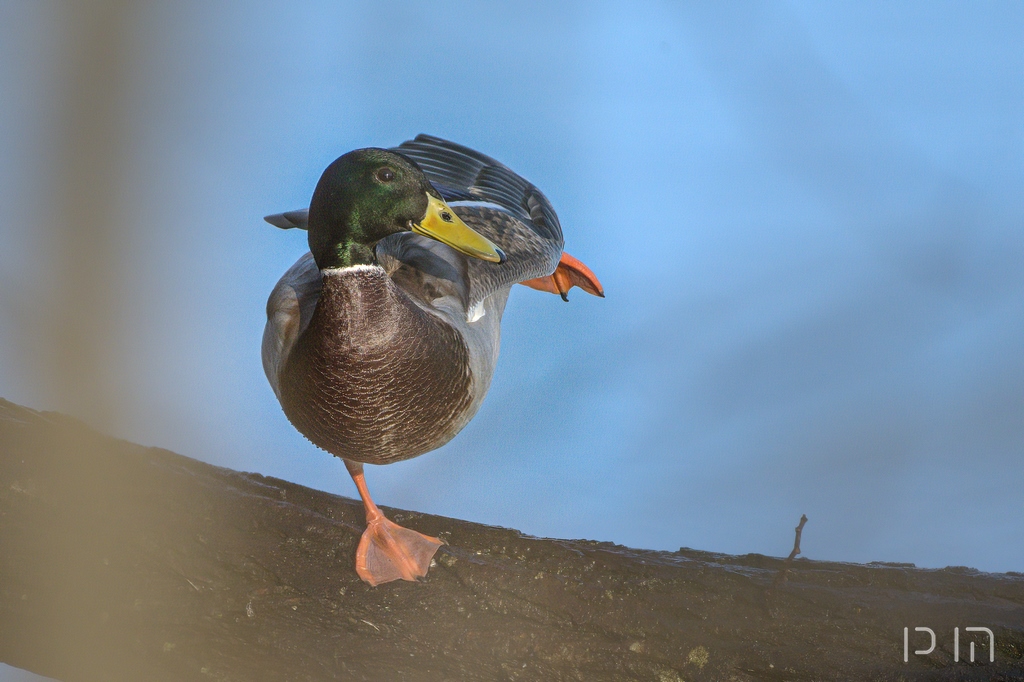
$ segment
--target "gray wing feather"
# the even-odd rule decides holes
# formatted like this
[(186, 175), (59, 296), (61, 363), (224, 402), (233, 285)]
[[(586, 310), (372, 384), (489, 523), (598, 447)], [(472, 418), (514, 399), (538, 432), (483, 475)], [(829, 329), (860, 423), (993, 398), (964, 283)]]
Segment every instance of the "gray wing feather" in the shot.
[(394, 149), (416, 162), (458, 215), (472, 228), (487, 237), (505, 252), (508, 261), (500, 265), (464, 257), (469, 286), (467, 309), (471, 309), (496, 291), (521, 281), (551, 274), (557, 266), (564, 243), (558, 218), (549, 201), (539, 189), (493, 158), (452, 142), (426, 135), (420, 135)]
[(562, 233), (557, 216), (550, 202), (539, 189), (503, 164), (490, 157), (462, 145), (421, 133), (413, 140), (405, 142), (391, 150), (402, 154), (416, 162), (443, 195), (446, 189), (454, 190), (456, 200), (467, 195), (478, 200), (493, 202), (503, 207), (511, 214), (527, 223), (543, 238), (558, 241), (561, 249)]
[(320, 295), (323, 278), (311, 254), (307, 252), (283, 275), (271, 293), (267, 305), (267, 320), (262, 341), (262, 357), (265, 373), (275, 393), (280, 398), (278, 378), (296, 341), (308, 325)]

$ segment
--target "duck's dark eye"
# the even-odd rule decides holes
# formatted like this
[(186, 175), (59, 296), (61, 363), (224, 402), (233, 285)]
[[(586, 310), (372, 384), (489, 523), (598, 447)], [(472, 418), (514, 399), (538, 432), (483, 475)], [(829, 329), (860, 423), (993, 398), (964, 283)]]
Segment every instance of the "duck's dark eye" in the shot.
[(392, 169), (386, 167), (379, 169), (376, 173), (376, 177), (379, 181), (387, 183), (393, 181), (395, 177), (395, 175)]
[(440, 214), (441, 219), (445, 222), (452, 222), (453, 218), (451, 213), (447, 211), (442, 211)]

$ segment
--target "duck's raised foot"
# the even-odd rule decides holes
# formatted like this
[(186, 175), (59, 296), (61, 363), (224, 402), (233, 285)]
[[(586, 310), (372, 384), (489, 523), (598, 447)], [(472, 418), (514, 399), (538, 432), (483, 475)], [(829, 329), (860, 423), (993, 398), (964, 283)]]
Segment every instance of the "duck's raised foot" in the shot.
[(426, 576), (432, 557), (443, 542), (436, 538), (402, 527), (381, 515), (369, 523), (362, 536), (356, 552), (356, 572), (362, 580), (374, 586), (400, 579), (412, 581)]
[(519, 283), (537, 290), (560, 295), (564, 301), (568, 301), (568, 292), (574, 285), (595, 296), (604, 297), (604, 290), (596, 276), (585, 264), (567, 253), (563, 252), (555, 271), (551, 275), (523, 281)]

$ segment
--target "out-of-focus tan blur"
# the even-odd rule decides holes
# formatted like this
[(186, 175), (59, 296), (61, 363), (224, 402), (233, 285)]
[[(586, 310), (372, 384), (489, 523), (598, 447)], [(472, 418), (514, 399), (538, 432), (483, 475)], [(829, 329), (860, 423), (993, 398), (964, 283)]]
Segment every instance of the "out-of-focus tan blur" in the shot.
[(55, 200), (37, 213), (48, 260), (44, 265), (46, 275), (36, 281), (44, 285), (26, 309), (32, 317), (23, 328), (34, 372), (44, 387), (50, 403), (103, 429), (116, 431), (118, 408), (112, 383), (117, 375), (115, 352), (119, 328), (126, 322), (119, 316), (124, 251), (129, 219), (122, 209), (127, 170), (126, 153), (131, 137), (132, 66), (135, 60), (132, 24), (140, 3), (123, 0), (93, 0), (60, 5), (62, 40), (58, 47), (59, 89), (55, 102), (59, 110), (54, 118), (52, 186), (47, 194)]
[[(123, 0), (92, 0), (56, 5), (59, 42), (54, 43), (58, 87), (51, 100), (57, 109), (52, 117), (54, 127), (48, 138), (50, 155), (45, 175), (51, 184), (43, 194), (53, 200), (32, 214), (45, 260), (33, 278), (31, 290), (21, 289), (19, 339), (27, 373), (38, 381), (46, 405), (79, 417), (101, 430), (116, 433), (119, 427), (118, 357), (118, 334), (128, 322), (122, 317), (126, 244), (132, 221), (123, 211), (132, 123), (133, 66), (137, 60), (133, 23), (142, 3)], [(25, 647), (41, 652), (55, 670), (78, 666), (85, 671), (93, 666), (90, 628), (85, 627), (80, 614), (91, 613), (101, 621), (105, 615), (93, 595), (92, 578), (53, 566), (37, 566), (39, 573), (56, 577), (44, 594), (25, 595), (41, 612), (43, 627), (33, 632)], [(65, 527), (56, 532), (42, 513), (35, 533), (39, 548), (54, 544), (62, 547), (68, 564), (119, 542), (112, 531), (95, 522), (105, 502), (85, 493), (79, 497), (81, 509)], [(50, 472), (49, 481), (73, 481), (72, 490), (88, 491), (97, 482), (130, 476), (96, 453), (97, 442), (67, 442), (73, 432), (55, 431), (53, 449), (78, 453), (73, 465)]]

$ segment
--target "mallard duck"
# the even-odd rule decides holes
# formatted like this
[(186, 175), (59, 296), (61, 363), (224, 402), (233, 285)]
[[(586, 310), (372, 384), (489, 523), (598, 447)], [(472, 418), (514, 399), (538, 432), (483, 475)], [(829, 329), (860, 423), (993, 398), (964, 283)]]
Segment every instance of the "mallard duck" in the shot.
[(498, 355), (501, 318), (512, 284), (520, 283), (564, 297), (573, 285), (603, 297), (601, 283), (586, 266), (562, 251), (564, 237), (549, 200), (534, 186), (495, 160), (466, 147), (424, 134), (391, 150), (372, 148), (350, 151), (329, 165), (318, 182), (308, 209), (267, 216), (266, 220), (277, 227), (307, 229), (309, 249), (284, 275), (270, 294), (262, 350), (264, 370), (289, 421), (315, 445), (344, 460), (364, 504), (367, 526), (356, 552), (356, 574), (370, 585), (423, 578), (441, 541), (388, 521), (370, 497), (362, 463), (387, 464), (433, 451), (453, 438), (477, 412), (490, 384)]

